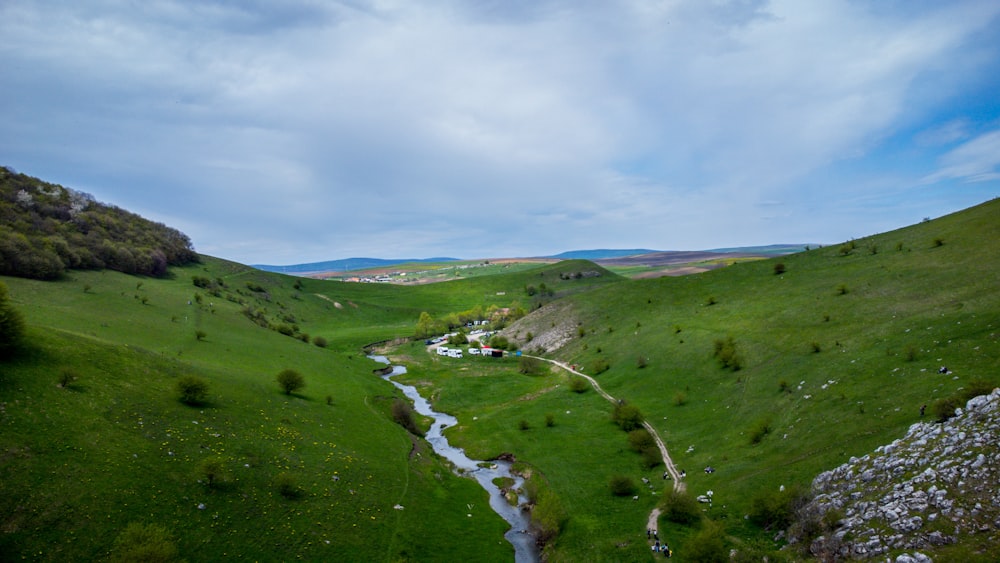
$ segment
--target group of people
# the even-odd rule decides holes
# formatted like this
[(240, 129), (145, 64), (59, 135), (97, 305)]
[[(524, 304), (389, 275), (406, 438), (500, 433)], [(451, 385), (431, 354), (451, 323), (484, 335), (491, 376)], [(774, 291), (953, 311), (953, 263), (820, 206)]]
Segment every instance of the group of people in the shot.
[(651, 548), (654, 553), (658, 552), (662, 553), (664, 557), (672, 557), (672, 551), (665, 542), (661, 544), (656, 530), (647, 529), (647, 540), (652, 539), (656, 542), (654, 544)]

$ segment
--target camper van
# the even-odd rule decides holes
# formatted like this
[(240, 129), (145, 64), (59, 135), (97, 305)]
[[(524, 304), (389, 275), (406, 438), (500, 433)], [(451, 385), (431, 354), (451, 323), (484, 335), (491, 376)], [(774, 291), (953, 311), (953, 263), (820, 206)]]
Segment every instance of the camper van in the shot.
[(447, 347), (441, 346), (437, 348), (437, 354), (440, 355), (445, 356), (449, 354), (449, 350)]
[(449, 349), (447, 353), (448, 356), (452, 358), (462, 358), (463, 356), (462, 351), (459, 349)]

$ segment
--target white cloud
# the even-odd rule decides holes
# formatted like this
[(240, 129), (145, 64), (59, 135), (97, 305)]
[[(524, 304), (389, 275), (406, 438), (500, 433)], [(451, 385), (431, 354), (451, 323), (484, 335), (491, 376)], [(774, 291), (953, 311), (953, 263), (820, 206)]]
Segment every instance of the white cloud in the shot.
[(957, 179), (967, 182), (984, 182), (1000, 179), (1000, 130), (994, 130), (980, 135), (966, 142), (944, 154), (939, 160), (939, 169), (925, 178), (925, 183), (933, 183), (953, 179)]
[[(65, 183), (85, 183), (102, 198), (164, 220), (179, 217), (200, 249), (251, 262), (311, 260), (350, 254), (390, 254), (385, 241), (406, 241), (394, 248), (412, 255), (481, 253), (501, 246), (513, 252), (622, 244), (651, 247), (726, 246), (788, 233), (773, 225), (798, 220), (816, 175), (836, 174), (836, 163), (863, 158), (906, 123), (930, 119), (930, 101), (915, 102), (915, 85), (934, 87), (946, 101), (969, 73), (997, 68), (988, 47), (969, 46), (994, 26), (1000, 5), (981, 1), (874, 6), (833, 0), (795, 1), (447, 2), (150, 2), (138, 7), (110, 1), (71, 4), (9, 3), (0, 6), (0, 64), (11, 71), (9, 87), (0, 92), (0, 153), (15, 167)], [(972, 146), (942, 159), (941, 177), (994, 178), (987, 148)], [(980, 161), (978, 177), (961, 165)]]

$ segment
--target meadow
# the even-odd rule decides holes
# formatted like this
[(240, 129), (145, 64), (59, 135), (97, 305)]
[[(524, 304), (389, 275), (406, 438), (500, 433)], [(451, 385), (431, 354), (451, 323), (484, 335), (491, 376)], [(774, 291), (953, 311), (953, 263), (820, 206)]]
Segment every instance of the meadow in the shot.
[[(747, 557), (789, 558), (774, 534), (747, 521), (756, 499), (785, 487), (806, 487), (816, 474), (891, 441), (921, 417), (919, 408), (956, 393), (975, 379), (1000, 384), (998, 248), (1000, 205), (995, 200), (965, 211), (895, 231), (782, 257), (741, 263), (693, 276), (630, 280), (585, 261), (570, 261), (427, 285), (356, 284), (284, 276), (209, 257), (157, 279), (106, 271), (74, 271), (57, 282), (0, 277), (29, 326), (24, 351), (0, 365), (0, 554), (41, 561), (104, 559), (115, 554), (115, 541), (130, 523), (162, 525), (187, 561), (220, 559), (386, 561), (511, 560), (512, 550), (502, 537), (506, 524), (489, 510), (484, 491), (439, 463), (426, 444), (392, 421), (393, 387), (371, 373), (378, 366), (364, 357), (363, 346), (379, 342), (409, 370), (403, 378), (460, 421), (447, 436), (480, 460), (511, 453), (554, 502), (559, 531), (544, 551), (550, 561), (642, 561), (651, 557), (644, 533), (647, 515), (671, 485), (637, 453), (611, 417), (613, 407), (592, 391), (573, 392), (569, 375), (555, 368), (522, 375), (517, 359), (443, 358), (427, 353), (422, 340), (410, 342), (422, 312), (438, 317), (478, 308), (519, 306), (531, 313), (504, 331), (526, 351), (579, 365), (613, 395), (637, 407), (664, 437), (693, 494), (715, 493), (700, 514), (722, 526), (722, 545)], [(660, 530), (682, 562), (705, 524), (681, 525), (661, 519)], [(208, 382), (208, 399), (196, 407), (179, 402), (175, 385), (186, 375)], [(306, 387), (284, 394), (274, 378), (285, 368), (302, 373)], [(574, 336), (558, 350), (538, 350), (545, 334), (560, 329)], [(615, 495), (608, 484), (619, 475), (632, 480), (635, 495)], [(552, 293), (530, 295), (526, 288), (544, 283)]]

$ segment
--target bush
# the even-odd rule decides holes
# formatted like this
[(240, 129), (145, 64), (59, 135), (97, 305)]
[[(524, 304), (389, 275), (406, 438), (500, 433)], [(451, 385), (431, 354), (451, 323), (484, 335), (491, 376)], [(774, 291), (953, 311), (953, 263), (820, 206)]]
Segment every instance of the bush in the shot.
[(633, 451), (640, 452), (649, 447), (656, 447), (656, 443), (651, 434), (644, 428), (639, 428), (628, 432), (628, 438), (629, 446)]
[(758, 444), (767, 435), (771, 432), (771, 420), (770, 416), (766, 416), (754, 422), (748, 433), (749, 441), (751, 445)]
[(711, 521), (706, 521), (702, 527), (695, 535), (691, 537), (685, 545), (685, 560), (696, 561), (700, 563), (727, 563), (729, 559), (729, 553), (724, 544), (725, 533), (722, 525)]
[(674, 396), (673, 401), (676, 406), (682, 406), (686, 404), (688, 399), (686, 394), (682, 391), (677, 391)]
[[(420, 430), (415, 421), (414, 415), (414, 411), (410, 403), (398, 398), (394, 398), (391, 409), (393, 420), (412, 434), (423, 437), (424, 433)], [(332, 397), (328, 397), (328, 404), (332, 402)]]
[(205, 331), (201, 330), (196, 330), (195, 332), (196, 340), (199, 341), (203, 341), (207, 338), (207, 334)]
[(775, 275), (780, 275), (785, 273), (786, 271), (786, 267), (784, 263), (780, 262), (774, 264), (773, 270)]
[(542, 545), (551, 541), (559, 534), (566, 519), (566, 513), (556, 495), (547, 490), (536, 491), (534, 507), (531, 512), (531, 521), (536, 533), (537, 542)]
[(183, 403), (188, 405), (197, 406), (206, 402), (208, 391), (208, 384), (203, 380), (194, 376), (183, 376), (177, 381), (176, 390), (179, 395), (179, 400)]
[(280, 472), (275, 479), (275, 483), (281, 496), (292, 500), (297, 499), (303, 496), (304, 492), (298, 483), (298, 479), (293, 474), (286, 472)]
[(287, 396), (305, 387), (303, 376), (294, 370), (286, 369), (278, 374), (276, 378), (280, 386)]
[(637, 358), (637, 368), (642, 369), (648, 366), (648, 359), (646, 356), (640, 355)]
[(544, 361), (538, 359), (538, 358), (523, 355), (518, 358), (518, 371), (523, 374), (530, 375), (540, 375), (544, 374), (546, 366)]
[(212, 488), (216, 488), (224, 484), (227, 480), (227, 475), (224, 460), (218, 457), (211, 457), (205, 459), (199, 464), (198, 473), (207, 487)]
[(632, 479), (627, 476), (618, 474), (611, 477), (609, 481), (609, 487), (613, 495), (618, 496), (630, 496), (634, 494), (635, 490), (635, 485)]
[(701, 520), (702, 516), (700, 508), (696, 500), (687, 493), (677, 491), (672, 489), (665, 494), (661, 507), (663, 517), (668, 521), (675, 523), (689, 526)]
[(116, 538), (112, 547), (109, 561), (117, 563), (166, 563), (178, 560), (178, 549), (168, 530), (162, 526), (155, 524), (130, 523)]
[(58, 382), (58, 386), (65, 389), (70, 387), (73, 383), (79, 379), (78, 373), (73, 368), (61, 368)]
[(606, 371), (610, 368), (610, 364), (608, 360), (602, 357), (594, 360), (591, 371), (596, 375), (602, 373)]
[(787, 529), (791, 524), (798, 510), (808, 502), (809, 498), (808, 493), (803, 487), (796, 485), (782, 490), (760, 493), (752, 499), (750, 510), (748, 515), (750, 522), (763, 529), (773, 531)]
[(0, 282), (0, 358), (9, 356), (21, 346), (24, 336), (26, 326), (23, 315), (11, 305), (7, 287), (4, 283)]
[(548, 427), (553, 427), (555, 424), (555, 419), (553, 414), (549, 413), (545, 415), (545, 426)]
[(736, 349), (734, 340), (731, 336), (724, 339), (717, 339), (714, 343), (714, 355), (720, 362), (723, 368), (730, 369), (735, 372), (742, 368), (742, 360)]
[(521, 419), (518, 424), (518, 428), (522, 431), (526, 431), (530, 429), (531, 428), (530, 423), (525, 419)]
[(620, 402), (615, 405), (612, 416), (613, 420), (619, 427), (628, 432), (642, 427), (643, 416), (637, 406)]

